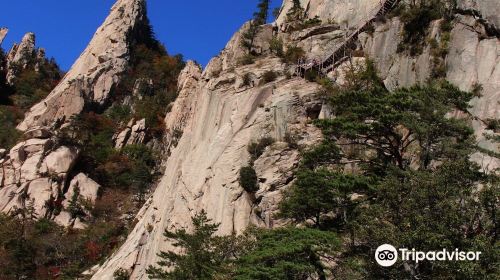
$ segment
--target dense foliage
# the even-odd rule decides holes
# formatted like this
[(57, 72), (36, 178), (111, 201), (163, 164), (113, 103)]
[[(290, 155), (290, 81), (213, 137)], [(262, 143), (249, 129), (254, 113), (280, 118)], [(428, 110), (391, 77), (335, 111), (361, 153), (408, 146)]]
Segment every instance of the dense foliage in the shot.
[[(284, 228), (273, 230), (256, 229), (250, 228), (241, 236), (230, 235), (221, 237), (214, 235), (218, 228), (219, 224), (213, 224), (204, 211), (192, 217), (193, 229), (190, 234), (184, 229), (173, 232), (166, 230), (164, 235), (179, 251), (160, 252), (159, 256), (162, 260), (158, 262), (158, 267), (151, 266), (148, 270), (149, 277), (153, 279), (173, 279), (177, 280), (206, 279), (268, 279), (272, 280), (291, 279), (308, 279), (308, 277), (315, 276), (324, 279), (324, 266), (320, 258), (329, 256), (332, 252), (340, 247), (340, 243), (334, 233), (312, 229)], [(165, 270), (166, 266), (173, 269)]]
[(410, 1), (410, 3), (402, 3), (390, 14), (400, 16), (401, 20), (403, 24), (402, 41), (398, 47), (399, 51), (407, 51), (411, 56), (421, 54), (426, 43), (428, 34), (429, 36), (429, 29), (431, 22), (442, 18), (446, 22), (453, 20), (453, 13), (456, 7), (456, 0), (447, 0), (443, 1), (437, 0), (422, 0), (420, 1)]
[[(288, 192), (280, 206), (282, 216), (343, 235), (349, 240), (333, 272), (337, 278), (394, 279), (418, 277), (422, 279), (489, 279), (498, 274), (498, 257), (499, 253), (498, 226), (499, 180), (497, 176), (481, 172), (479, 166), (469, 160), (469, 156), (476, 151), (473, 132), (465, 119), (449, 118), (449, 112), (467, 112), (469, 102), (478, 93), (462, 91), (444, 81), (431, 82), (427, 85), (398, 89), (393, 92), (387, 91), (376, 74), (372, 64), (368, 63), (367, 67), (347, 73), (347, 86), (340, 88), (330, 87), (325, 91), (329, 94), (330, 104), (336, 117), (330, 120), (316, 121), (326, 137), (325, 142), (305, 154), (296, 182)], [(483, 255), (480, 262), (422, 262), (417, 265), (412, 262), (399, 262), (389, 269), (381, 268), (373, 260), (374, 249), (387, 242), (398, 248), (415, 248), (422, 251), (458, 248), (465, 251), (481, 251)]]

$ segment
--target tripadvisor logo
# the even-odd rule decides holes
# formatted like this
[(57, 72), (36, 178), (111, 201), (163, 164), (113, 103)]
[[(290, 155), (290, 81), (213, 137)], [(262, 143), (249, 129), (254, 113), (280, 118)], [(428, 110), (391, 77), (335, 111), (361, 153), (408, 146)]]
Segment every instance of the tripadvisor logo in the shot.
[(393, 246), (389, 244), (383, 244), (376, 249), (375, 254), (375, 259), (380, 266), (389, 267), (395, 264), (399, 257), (403, 261), (412, 261), (416, 263), (426, 260), (429, 261), (478, 261), (481, 254), (481, 252), (473, 252), (471, 251), (467, 252), (456, 249), (452, 251), (448, 251), (446, 248), (439, 251), (430, 251), (426, 252), (406, 249), (407, 248), (400, 248), (398, 255), (398, 250)]
[(375, 258), (378, 264), (384, 267), (388, 267), (394, 265), (398, 259), (398, 255), (397, 251), (395, 247), (389, 244), (384, 244), (380, 246), (376, 250), (375, 254)]

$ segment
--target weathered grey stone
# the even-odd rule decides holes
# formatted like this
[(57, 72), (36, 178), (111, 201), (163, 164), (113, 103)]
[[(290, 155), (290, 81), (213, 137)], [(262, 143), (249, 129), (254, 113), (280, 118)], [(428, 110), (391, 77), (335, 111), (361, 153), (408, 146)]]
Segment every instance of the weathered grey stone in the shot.
[(127, 141), (127, 145), (140, 144), (144, 143), (146, 137), (147, 131), (146, 123), (146, 119), (143, 119), (138, 121), (131, 127), (130, 132), (130, 136)]
[(71, 147), (61, 146), (56, 150), (52, 152), (47, 156), (45, 158), (43, 162), (41, 167), (40, 172), (45, 173), (64, 176), (73, 166), (77, 158), (79, 153), (77, 149)]
[(33, 205), (36, 214), (39, 219), (45, 217), (47, 211), (46, 207), (46, 203), (51, 197), (53, 192), (52, 189), (52, 181), (48, 178), (41, 178), (33, 181), (29, 183), (27, 193), (29, 199), (33, 201)]
[(496, 26), (496, 28), (500, 28), (500, 6), (497, 0), (459, 0), (457, 2), (459, 9), (470, 10), (474, 10), (479, 12), (483, 18), (492, 24)]
[[(311, 98), (319, 89), (317, 84), (307, 82), (302, 79), (281, 80), (247, 89), (238, 89), (233, 83), (222, 87), (216, 85), (232, 76), (239, 76), (248, 71), (260, 77), (265, 71), (283, 72), (284, 67), (278, 58), (264, 58), (258, 63), (225, 70), (209, 80), (200, 79), (200, 68), (189, 62), (179, 78), (180, 94), (166, 120), (167, 132), (177, 130), (180, 135), (165, 164), (166, 168), (164, 177), (150, 200), (137, 216), (139, 222), (123, 246), (92, 278), (97, 279), (112, 279), (113, 271), (117, 268), (131, 269), (133, 279), (146, 279), (145, 269), (151, 264), (157, 263), (157, 251), (170, 248), (171, 244), (163, 241), (162, 235), (165, 228), (173, 229), (188, 226), (190, 216), (206, 208), (210, 217), (221, 224), (218, 234), (227, 234), (233, 231), (241, 232), (251, 223), (263, 226), (279, 223), (273, 220), (271, 212), (276, 210), (269, 208), (266, 213), (267, 218), (252, 210), (253, 204), (250, 197), (238, 183), (239, 169), (248, 163), (249, 156), (246, 148), (249, 143), (265, 136), (270, 136), (281, 142), (287, 132), (300, 133), (302, 143), (313, 143), (321, 138), (321, 132), (313, 125), (309, 124), (304, 104), (305, 100)], [(279, 191), (290, 183), (287, 171), (278, 178), (278, 170), (291, 170), (298, 155), (297, 151), (289, 150), (287, 143), (276, 143), (258, 162), (259, 177), (266, 178), (266, 183), (262, 183), (263, 207), (270, 206), (274, 196), (276, 203)]]
[[(302, 6), (307, 12), (306, 14), (308, 18), (313, 18), (317, 16), (325, 23), (336, 23), (345, 26), (352, 27), (356, 27), (367, 21), (369, 17), (373, 16), (380, 5), (380, 0), (354, 0), (350, 1), (340, 0), (300, 0)], [(280, 28), (283, 28), (286, 21), (288, 11), (293, 5), (293, 0), (284, 0), (282, 5), (281, 12), (276, 22)]]
[(43, 139), (50, 138), (52, 135), (51, 131), (48, 128), (44, 127), (34, 127), (28, 130), (24, 133), (24, 137), (28, 139), (34, 138)]

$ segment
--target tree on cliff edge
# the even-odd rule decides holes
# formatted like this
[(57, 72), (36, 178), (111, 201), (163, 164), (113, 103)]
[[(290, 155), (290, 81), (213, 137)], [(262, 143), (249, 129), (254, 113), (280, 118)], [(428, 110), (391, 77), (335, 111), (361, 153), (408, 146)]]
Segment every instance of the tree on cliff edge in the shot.
[(270, 4), (270, 0), (260, 0), (260, 1), (257, 7), (258, 11), (254, 13), (253, 18), (248, 28), (242, 35), (242, 46), (248, 49), (249, 54), (251, 52), (254, 45), (254, 41), (256, 36), (260, 30), (260, 26), (266, 24), (268, 16), (269, 8)]

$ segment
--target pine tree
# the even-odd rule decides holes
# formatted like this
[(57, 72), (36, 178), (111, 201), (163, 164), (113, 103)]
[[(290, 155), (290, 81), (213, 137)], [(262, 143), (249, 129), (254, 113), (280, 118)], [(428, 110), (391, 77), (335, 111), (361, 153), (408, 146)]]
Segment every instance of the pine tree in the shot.
[[(219, 249), (223, 247), (215, 246), (219, 243), (219, 238), (214, 236), (215, 232), (218, 230), (219, 224), (213, 224), (206, 213), (203, 209), (200, 213), (195, 215), (192, 219), (192, 223), (194, 228), (192, 233), (188, 233), (184, 228), (173, 232), (165, 230), (164, 235), (167, 239), (174, 240), (173, 246), (181, 249), (181, 253), (171, 251), (158, 253), (161, 259), (158, 263), (160, 268), (150, 266), (147, 271), (150, 278), (157, 279), (187, 280), (196, 279), (211, 279), (218, 271), (226, 258), (226, 253)], [(173, 269), (168, 271), (160, 267), (168, 267)]]
[(293, 0), (293, 4), (287, 14), (287, 19), (290, 23), (292, 21), (303, 20), (304, 14), (304, 10), (302, 7), (300, 0)]
[(243, 280), (266, 279), (326, 279), (326, 268), (321, 257), (331, 256), (340, 246), (340, 242), (335, 233), (315, 229), (290, 227), (271, 230), (257, 230), (250, 236), (254, 241), (250, 249), (241, 256), (235, 261), (236, 269), (234, 276), (227, 279)]
[(254, 13), (253, 18), (249, 25), (248, 29), (242, 34), (242, 46), (246, 48), (250, 54), (254, 45), (255, 38), (260, 30), (260, 26), (266, 24), (269, 12), (270, 0), (260, 0), (258, 6), (258, 11)]

